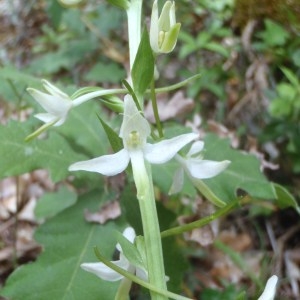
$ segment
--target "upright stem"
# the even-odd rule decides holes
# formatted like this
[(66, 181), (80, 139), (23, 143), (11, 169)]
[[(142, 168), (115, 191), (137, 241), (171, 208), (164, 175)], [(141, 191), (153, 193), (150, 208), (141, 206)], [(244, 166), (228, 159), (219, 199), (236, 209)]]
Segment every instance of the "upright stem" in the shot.
[(151, 99), (153, 111), (156, 123), (157, 128), (159, 135), (160, 138), (163, 138), (163, 134), (162, 127), (160, 120), (157, 103), (156, 95), (155, 91), (155, 87), (154, 78), (151, 83)]
[[(158, 217), (156, 207), (151, 171), (150, 165), (145, 162), (142, 152), (138, 155), (136, 152), (135, 158), (131, 160), (134, 178), (137, 190), (137, 196), (139, 203), (141, 213), (143, 228), (146, 252), (149, 282), (158, 288), (163, 290), (167, 290), (165, 275), (162, 247)], [(151, 296), (151, 300), (166, 300), (167, 298), (152, 291)]]

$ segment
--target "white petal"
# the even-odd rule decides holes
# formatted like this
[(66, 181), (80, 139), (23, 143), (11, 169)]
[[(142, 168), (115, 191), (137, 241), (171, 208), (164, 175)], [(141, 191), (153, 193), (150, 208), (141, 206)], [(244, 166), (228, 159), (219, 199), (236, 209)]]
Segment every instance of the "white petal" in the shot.
[(143, 280), (147, 282), (148, 280), (148, 275), (147, 271), (138, 267), (136, 269), (136, 273), (137, 277), (138, 277)]
[(184, 172), (183, 168), (180, 168), (174, 173), (172, 185), (169, 191), (169, 195), (175, 194), (180, 192), (182, 190), (184, 181)]
[(275, 275), (272, 276), (272, 277), (268, 279), (266, 286), (262, 294), (258, 299), (259, 300), (273, 300), (275, 296), (276, 290), (276, 286), (278, 279), (279, 278)]
[(198, 137), (198, 134), (192, 133), (188, 133), (190, 134), (185, 134), (172, 138), (173, 139), (164, 140), (155, 144), (146, 144), (144, 151), (145, 158), (151, 163), (156, 164), (161, 164), (166, 162), (173, 158), (179, 150), (189, 143), (194, 140)]
[(57, 97), (58, 98), (64, 98), (68, 99), (70, 97), (65, 93), (63, 92), (55, 86), (48, 81), (44, 79), (43, 78), (42, 82), (45, 89), (52, 95)]
[(193, 159), (188, 159), (186, 162), (186, 166), (192, 177), (199, 179), (204, 179), (213, 177), (217, 175), (227, 168), (230, 163), (231, 162), (226, 160), (220, 162), (207, 160)]
[(26, 89), (38, 103), (48, 112), (52, 114), (57, 116), (61, 116), (65, 115), (72, 106), (72, 101), (67, 99), (58, 97), (44, 93), (38, 90), (30, 88)]
[[(120, 274), (116, 272), (104, 264), (100, 262), (98, 263), (85, 263), (81, 264), (81, 268), (89, 272), (94, 274), (100, 278), (107, 281), (117, 281), (123, 278), (124, 277)], [(130, 265), (128, 260), (123, 256), (123, 258), (117, 261), (113, 261), (111, 262), (123, 269), (126, 270), (128, 269)]]
[(134, 242), (136, 235), (135, 230), (131, 227), (127, 227), (123, 232), (123, 236), (127, 239), (132, 243), (134, 243)]
[(171, 7), (170, 10), (169, 16), (170, 18), (170, 27), (172, 27), (176, 24), (176, 20), (175, 7), (175, 2), (173, 2)]
[[(123, 236), (127, 239), (132, 243), (134, 243), (134, 242), (136, 235), (135, 230), (131, 227), (127, 227), (123, 232)], [(117, 249), (121, 252), (122, 252), (122, 249), (119, 243), (116, 246)]]
[(120, 137), (122, 137), (124, 142), (125, 146), (127, 141), (130, 137), (131, 132), (138, 132), (139, 136), (139, 138), (142, 142), (142, 144), (146, 142), (147, 137), (149, 136), (151, 131), (150, 126), (148, 122), (140, 113), (137, 108), (135, 103), (130, 95), (126, 95), (124, 99), (124, 116), (122, 125), (120, 131)]
[(73, 164), (69, 167), (69, 171), (74, 171), (81, 170), (85, 171), (96, 172), (108, 176), (112, 176), (120, 173), (125, 170), (129, 163), (130, 158), (127, 150), (123, 149), (118, 152), (114, 154), (101, 156), (90, 160), (78, 162)]
[(197, 141), (193, 143), (188, 153), (187, 152), (187, 157), (190, 157), (201, 152), (203, 150), (204, 146), (204, 142), (202, 141)]
[(52, 114), (48, 113), (38, 113), (40, 114), (36, 114), (35, 117), (40, 120), (44, 122), (45, 123), (51, 123), (55, 121), (58, 121), (59, 119), (58, 117)]
[(159, 34), (158, 19), (158, 7), (157, 0), (155, 0), (152, 7), (151, 21), (150, 28), (150, 42), (152, 50), (157, 53), (158, 52), (159, 52), (158, 38)]
[(172, 2), (170, 1), (166, 1), (163, 7), (160, 15), (158, 24), (160, 32), (161, 31), (168, 32), (170, 29), (170, 14), (172, 6)]

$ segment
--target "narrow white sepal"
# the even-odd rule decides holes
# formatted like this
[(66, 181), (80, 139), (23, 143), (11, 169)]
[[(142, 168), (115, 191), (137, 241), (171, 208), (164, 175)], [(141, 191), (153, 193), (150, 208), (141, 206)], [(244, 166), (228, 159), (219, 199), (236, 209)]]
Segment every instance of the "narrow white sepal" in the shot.
[[(122, 275), (116, 272), (104, 264), (100, 262), (98, 263), (85, 263), (81, 264), (81, 268), (93, 274), (94, 274), (100, 278), (107, 281), (117, 281), (122, 279), (123, 277)], [(125, 270), (129, 269), (129, 262), (124, 256), (120, 256), (120, 260), (116, 261), (112, 261), (112, 263)]]
[(158, 11), (158, 7), (157, 0), (155, 0), (152, 7), (151, 21), (150, 26), (150, 40), (151, 48), (152, 48), (154, 52), (158, 53), (159, 51), (158, 39), (159, 33), (159, 27), (158, 22), (159, 18)]
[[(136, 235), (135, 231), (132, 227), (128, 227), (123, 231), (122, 235), (128, 240), (132, 243), (134, 243), (134, 242)], [(117, 250), (120, 252), (122, 252), (122, 249), (119, 243), (116, 246)]]
[(269, 278), (266, 285), (264, 290), (262, 294), (258, 299), (259, 300), (273, 300), (275, 296), (276, 290), (276, 286), (278, 281), (278, 277), (275, 275), (273, 275), (273, 276)]
[(164, 140), (155, 144), (146, 144), (144, 151), (145, 158), (151, 163), (156, 164), (161, 164), (166, 162), (173, 158), (177, 153), (180, 150), (186, 145), (197, 138), (198, 138), (198, 134), (192, 133), (187, 133), (189, 134), (185, 134), (166, 140)]
[(213, 177), (217, 175), (226, 169), (230, 163), (231, 162), (226, 160), (220, 162), (207, 160), (203, 160), (195, 159), (191, 158), (186, 161), (186, 166), (192, 177), (199, 179), (205, 179)]
[(197, 141), (193, 143), (190, 149), (187, 154), (187, 157), (190, 157), (201, 152), (203, 150), (204, 146), (204, 142), (202, 141)]
[(169, 195), (172, 195), (178, 193), (182, 190), (184, 182), (184, 172), (183, 168), (180, 168), (174, 173), (172, 185), (169, 191)]
[(56, 96), (44, 93), (38, 90), (30, 88), (26, 89), (38, 103), (48, 112), (56, 116), (61, 116), (67, 113), (68, 111), (72, 106), (72, 101), (64, 98), (59, 98)]
[(69, 167), (69, 171), (74, 171), (81, 170), (85, 171), (96, 172), (108, 176), (113, 176), (120, 173), (125, 170), (129, 163), (130, 159), (128, 151), (125, 149), (123, 149), (118, 152), (114, 154), (101, 156), (90, 160), (77, 162), (73, 164)]
[(40, 113), (33, 115), (38, 119), (44, 122), (44, 123), (48, 123), (58, 121), (59, 118), (53, 115), (54, 114), (46, 113)]
[(45, 89), (52, 95), (57, 97), (58, 98), (62, 98), (69, 99), (69, 96), (65, 93), (63, 92), (55, 86), (48, 81), (44, 79), (43, 78), (42, 82)]

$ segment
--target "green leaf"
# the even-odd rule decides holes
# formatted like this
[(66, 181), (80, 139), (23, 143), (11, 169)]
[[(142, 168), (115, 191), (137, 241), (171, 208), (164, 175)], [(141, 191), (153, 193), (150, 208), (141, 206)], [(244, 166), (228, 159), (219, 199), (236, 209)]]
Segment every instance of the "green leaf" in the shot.
[(77, 200), (77, 195), (66, 187), (62, 186), (57, 192), (49, 193), (43, 195), (39, 200), (35, 208), (35, 214), (38, 219), (47, 218), (48, 218), (52, 217), (56, 215), (67, 208), (75, 204)]
[(119, 83), (126, 75), (126, 74), (125, 70), (121, 68), (118, 64), (114, 63), (106, 64), (102, 63), (98, 62), (100, 63), (95, 64), (88, 73), (84, 75), (84, 79), (87, 81), (94, 81), (100, 83), (106, 82), (115, 83)]
[(269, 199), (275, 199), (276, 195), (272, 183), (269, 182), (260, 170), (260, 161), (254, 156), (231, 148), (228, 140), (220, 138), (213, 134), (209, 134), (204, 138), (205, 146), (204, 159), (220, 161), (225, 160), (231, 160), (231, 163), (227, 169), (217, 176), (211, 179), (203, 180), (219, 198), (228, 203), (234, 200), (236, 197), (238, 189), (244, 190), (246, 192), (253, 198)]
[(134, 265), (143, 269), (146, 269), (146, 267), (143, 261), (142, 257), (139, 252), (135, 245), (133, 244), (119, 232), (117, 232), (117, 240), (118, 242), (121, 246), (123, 253), (128, 260)]
[(132, 69), (132, 74), (131, 72), (133, 83), (134, 91), (138, 96), (143, 95), (146, 90), (150, 84), (153, 78), (154, 72), (154, 58), (151, 46), (150, 45), (149, 36), (146, 28), (143, 33), (139, 47), (136, 56)]
[(26, 84), (28, 86), (30, 86), (35, 87), (40, 86), (40, 79), (34, 77), (12, 66), (3, 66), (5, 67), (0, 67), (0, 78), (14, 81), (15, 82)]
[(114, 222), (109, 222), (104, 225), (97, 225), (86, 222), (84, 218), (84, 210), (97, 210), (99, 203), (105, 201), (106, 195), (99, 191), (81, 196), (76, 204), (40, 226), (36, 232), (35, 237), (38, 242), (43, 245), (44, 250), (35, 262), (19, 267), (9, 278), (4, 288), (1, 292), (1, 295), (15, 300), (51, 300), (55, 299), (64, 300), (80, 300), (84, 299), (93, 300), (101, 299), (104, 294), (106, 299), (113, 299), (119, 283), (105, 282), (94, 275), (84, 271), (80, 268), (80, 264), (84, 262), (96, 262), (98, 261), (94, 254), (93, 247), (97, 246), (106, 257), (111, 257), (115, 249), (116, 241), (113, 232), (117, 230), (121, 232), (125, 225), (121, 220)]
[(128, 10), (129, 4), (130, 6), (129, 1), (125, 0), (124, 0), (107, 0), (108, 3), (109, 1), (109, 3), (118, 7), (126, 10), (127, 8)]
[(38, 169), (49, 169), (52, 178), (55, 182), (61, 180), (67, 177), (69, 165), (73, 162), (86, 159), (86, 156), (76, 153), (67, 141), (62, 136), (55, 132), (51, 131), (48, 138), (44, 140), (37, 140), (27, 143), (24, 140), (27, 135), (33, 130), (30, 122), (20, 122), (10, 121), (7, 126), (0, 125), (1, 146), (0, 149), (0, 178), (18, 175)]
[(122, 140), (114, 130), (99, 116), (98, 117), (108, 138), (111, 145), (112, 149), (116, 152), (120, 151), (123, 147), (123, 142)]
[(290, 34), (286, 31), (284, 27), (273, 21), (269, 19), (265, 19), (265, 30), (259, 34), (260, 37), (264, 39), (265, 43), (269, 46), (283, 46), (287, 40), (290, 36)]
[(284, 74), (290, 82), (294, 87), (299, 89), (300, 88), (300, 84), (298, 78), (290, 69), (283, 67), (281, 67), (281, 69)]
[(293, 207), (300, 215), (300, 209), (299, 205), (294, 197), (287, 189), (280, 185), (276, 183), (273, 183), (274, 189), (275, 187), (276, 197), (276, 204), (282, 209), (289, 207)]
[(66, 122), (61, 126), (56, 129), (73, 145), (73, 147), (79, 152), (86, 154), (89, 158), (102, 155), (107, 154), (107, 150), (109, 146), (105, 133), (102, 129), (98, 119), (97, 114), (101, 113), (101, 117), (104, 119), (106, 118), (106, 114), (100, 110), (101, 108), (98, 103), (94, 102), (89, 102), (72, 109)]

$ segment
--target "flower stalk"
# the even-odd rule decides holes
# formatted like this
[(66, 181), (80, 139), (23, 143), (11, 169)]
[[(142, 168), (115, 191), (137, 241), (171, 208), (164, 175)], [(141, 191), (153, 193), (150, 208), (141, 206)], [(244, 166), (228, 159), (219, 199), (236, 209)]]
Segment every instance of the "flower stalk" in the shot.
[[(155, 201), (152, 178), (151, 171), (151, 166), (142, 159), (132, 164), (133, 174), (137, 190), (137, 196), (139, 203), (143, 227), (145, 246), (146, 252), (149, 282), (158, 288), (163, 290), (167, 290), (165, 275), (162, 247), (158, 218)], [(167, 298), (152, 291), (150, 291), (153, 300), (165, 300)]]

